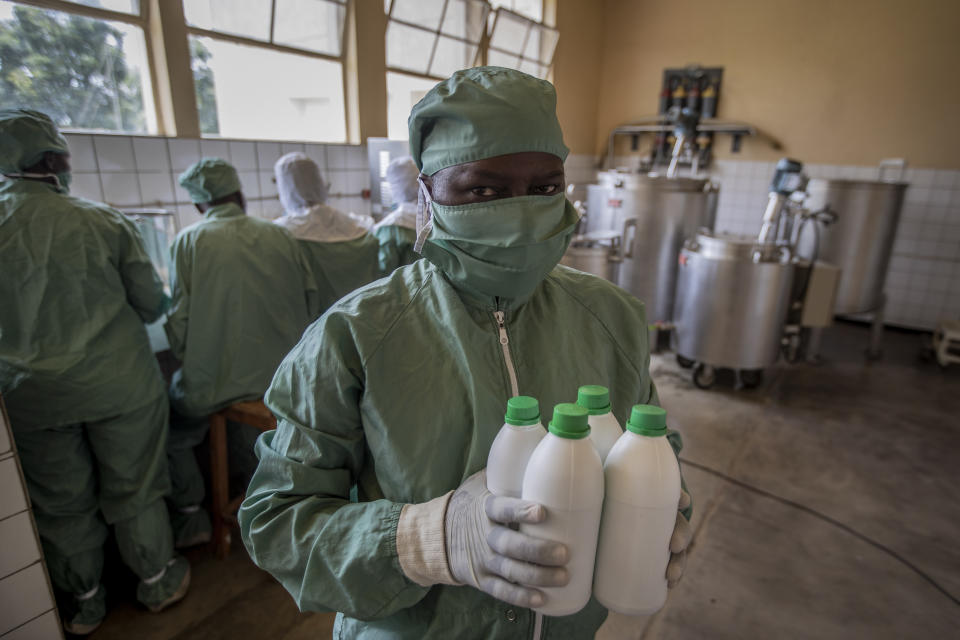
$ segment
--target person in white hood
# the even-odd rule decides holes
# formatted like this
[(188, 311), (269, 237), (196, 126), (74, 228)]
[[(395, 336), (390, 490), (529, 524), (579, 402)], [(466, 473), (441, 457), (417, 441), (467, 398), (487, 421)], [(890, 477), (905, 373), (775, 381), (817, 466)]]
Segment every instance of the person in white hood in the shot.
[(288, 229), (297, 239), (317, 277), (324, 276), (334, 290), (327, 295), (332, 299), (323, 300), (321, 308), (325, 309), (342, 297), (360, 287), (379, 278), (378, 253), (380, 244), (369, 232), (368, 227), (361, 218), (338, 210), (326, 204), (327, 187), (316, 163), (303, 153), (295, 152), (284, 155), (275, 164), (275, 177), (284, 214), (274, 222)]
[(412, 263), (422, 257), (413, 250), (416, 239), (416, 222), (418, 191), (417, 179), (419, 172), (413, 160), (409, 155), (392, 160), (387, 167), (386, 175), (392, 199), (396, 204), (395, 208), (374, 227), (373, 235), (379, 240), (379, 265), (382, 273), (387, 276), (399, 267)]

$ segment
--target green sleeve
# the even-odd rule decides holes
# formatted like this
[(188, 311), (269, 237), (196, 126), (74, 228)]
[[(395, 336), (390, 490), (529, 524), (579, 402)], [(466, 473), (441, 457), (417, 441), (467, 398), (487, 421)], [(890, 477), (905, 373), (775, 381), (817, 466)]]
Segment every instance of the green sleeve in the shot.
[(159, 319), (166, 310), (170, 302), (163, 290), (163, 284), (152, 263), (145, 249), (142, 238), (133, 224), (119, 213), (120, 225), (118, 267), (128, 301), (145, 323), (151, 323)]
[(394, 270), (400, 266), (400, 257), (397, 245), (388, 227), (382, 227), (374, 233), (379, 242), (378, 259), (381, 276), (386, 276), (391, 274)]
[(328, 314), (314, 324), (280, 366), (264, 400), (278, 418), (278, 429), (261, 436), (257, 444), (258, 465), (239, 513), (242, 537), (254, 563), (272, 574), (290, 592), (302, 611), (339, 611), (352, 618), (367, 619), (385, 617), (419, 602), (429, 590), (407, 580), (400, 567), (396, 549), (396, 528), (402, 504), (383, 499), (351, 504), (349, 497), (365, 463), (366, 443), (359, 410), (364, 382), (363, 367), (348, 326), (338, 314)]
[(172, 354), (179, 360), (183, 359), (186, 347), (190, 300), (190, 258), (187, 243), (179, 237), (171, 249), (171, 275), (172, 303), (164, 327)]

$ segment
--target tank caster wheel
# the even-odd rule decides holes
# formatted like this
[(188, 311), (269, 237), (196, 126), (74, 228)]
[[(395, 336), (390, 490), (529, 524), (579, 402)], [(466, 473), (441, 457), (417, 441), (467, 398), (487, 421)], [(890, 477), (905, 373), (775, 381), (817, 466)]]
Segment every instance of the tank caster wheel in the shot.
[(739, 376), (740, 382), (744, 388), (751, 389), (758, 387), (763, 381), (763, 369), (746, 369), (739, 371)]
[(676, 359), (677, 363), (681, 368), (688, 369), (692, 368), (696, 361), (686, 358), (680, 354), (676, 354)]
[(716, 381), (716, 371), (712, 366), (704, 364), (699, 364), (694, 368), (692, 378), (693, 382), (698, 388), (706, 390), (711, 388)]

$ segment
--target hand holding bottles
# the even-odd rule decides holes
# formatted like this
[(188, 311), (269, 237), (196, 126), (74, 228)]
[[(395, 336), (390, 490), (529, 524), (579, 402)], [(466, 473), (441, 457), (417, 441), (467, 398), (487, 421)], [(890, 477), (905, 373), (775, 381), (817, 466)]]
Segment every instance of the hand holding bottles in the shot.
[(671, 555), (667, 566), (666, 575), (669, 589), (675, 587), (681, 579), (685, 569), (686, 549), (692, 538), (693, 531), (691, 525), (682, 512), (690, 506), (691, 498), (687, 490), (681, 490), (675, 527), (670, 540), (670, 547)]
[(541, 505), (516, 498), (495, 496), (487, 489), (485, 469), (469, 477), (451, 496), (445, 518), (445, 538), (450, 572), (457, 581), (475, 587), (502, 601), (522, 607), (538, 607), (544, 603), (543, 593), (534, 587), (557, 587), (565, 585), (570, 578), (565, 567), (569, 558), (568, 548), (560, 543), (533, 537), (509, 528), (509, 524), (536, 524), (546, 519), (546, 509)]

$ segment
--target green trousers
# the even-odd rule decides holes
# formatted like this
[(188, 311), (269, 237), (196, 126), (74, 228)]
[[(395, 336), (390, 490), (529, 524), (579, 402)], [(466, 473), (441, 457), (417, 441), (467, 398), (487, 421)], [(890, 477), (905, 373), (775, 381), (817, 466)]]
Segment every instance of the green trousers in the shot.
[(126, 413), (99, 420), (50, 428), (12, 425), (49, 571), (54, 585), (67, 593), (80, 594), (88, 592), (99, 585), (103, 566), (103, 545), (107, 535), (107, 526), (113, 526), (122, 559), (140, 579), (149, 578), (160, 573), (173, 556), (172, 534), (164, 498), (170, 491), (166, 455), (168, 404), (166, 396), (162, 395), (152, 402)]

